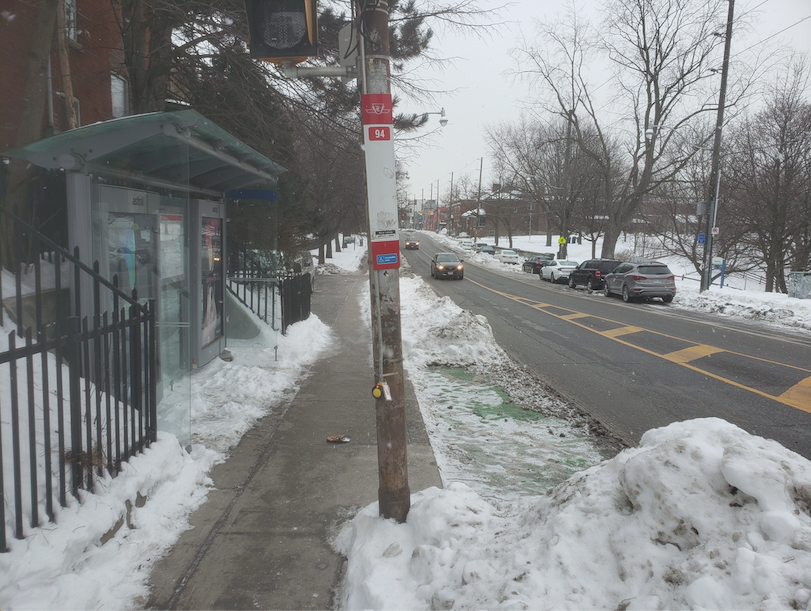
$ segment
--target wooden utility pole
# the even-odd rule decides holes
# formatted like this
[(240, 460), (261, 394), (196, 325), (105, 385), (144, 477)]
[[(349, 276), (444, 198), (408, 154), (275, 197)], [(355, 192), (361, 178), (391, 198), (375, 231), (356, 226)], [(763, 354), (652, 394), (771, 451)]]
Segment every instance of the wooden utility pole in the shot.
[(399, 281), (399, 246), (395, 172), (391, 126), (392, 118), (388, 27), (389, 23), (388, 3), (384, 0), (374, 2), (358, 1), (361, 49), (361, 84), (369, 224), (370, 283), (375, 378), (376, 416), (379, 481), (379, 514), (385, 518), (392, 518), (401, 523), (405, 522), (410, 508), (410, 492), (408, 484), (405, 409), (405, 391), (402, 350)]
[(712, 256), (713, 230), (716, 220), (720, 182), (720, 155), (722, 130), (723, 124), (731, 42), (734, 12), (734, 0), (728, 0), (729, 4), (725, 35), (724, 57), (721, 74), (721, 80), (712, 158), (709, 188), (709, 198), (710, 204), (707, 216), (705, 231), (704, 266), (699, 291), (703, 292), (709, 289), (712, 282)]

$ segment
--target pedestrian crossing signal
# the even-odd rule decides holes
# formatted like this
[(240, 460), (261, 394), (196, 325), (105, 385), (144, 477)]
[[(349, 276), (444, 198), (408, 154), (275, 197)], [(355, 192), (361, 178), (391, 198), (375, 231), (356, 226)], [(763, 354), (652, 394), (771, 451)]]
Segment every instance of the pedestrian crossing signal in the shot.
[(261, 59), (274, 63), (283, 63), (288, 62), (299, 63), (318, 54), (318, 45), (317, 0), (245, 0), (250, 37), (249, 44), (250, 57), (257, 59)]

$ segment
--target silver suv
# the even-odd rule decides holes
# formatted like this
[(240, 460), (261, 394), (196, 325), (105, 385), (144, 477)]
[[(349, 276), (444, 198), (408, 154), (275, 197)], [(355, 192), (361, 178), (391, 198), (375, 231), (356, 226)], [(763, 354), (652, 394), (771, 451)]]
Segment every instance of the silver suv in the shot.
[(666, 303), (671, 303), (676, 293), (675, 276), (664, 263), (654, 262), (643, 263), (623, 263), (604, 278), (603, 292), (606, 297), (612, 294), (620, 294), (626, 303), (638, 299), (648, 299), (658, 297)]

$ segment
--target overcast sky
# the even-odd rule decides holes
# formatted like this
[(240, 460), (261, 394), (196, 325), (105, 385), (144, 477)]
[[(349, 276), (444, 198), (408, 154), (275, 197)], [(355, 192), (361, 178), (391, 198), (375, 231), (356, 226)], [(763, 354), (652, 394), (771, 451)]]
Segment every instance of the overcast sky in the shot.
[[(501, 13), (504, 25), (482, 41), (473, 36), (436, 28), (433, 46), (437, 56), (457, 59), (444, 63), (444, 71), (423, 66), (414, 71), (413, 76), (433, 81), (427, 84), (434, 90), (444, 90), (455, 93), (438, 94), (436, 104), (422, 105), (404, 100), (399, 110), (411, 112), (437, 111), (444, 106), (449, 122), (445, 128), (439, 128), (439, 116), (431, 116), (423, 134), (433, 131), (429, 138), (400, 144), (398, 154), (405, 158), (405, 168), (409, 175), (407, 194), (412, 199), (436, 197), (437, 180), (442, 193), (447, 190), (453, 173), (455, 182), (467, 173), (474, 182), (478, 181), (480, 157), (484, 157), (482, 188), (487, 189), (497, 178), (491, 177), (484, 134), (485, 126), (518, 119), (521, 110), (530, 100), (526, 85), (513, 79), (506, 73), (516, 67), (509, 53), (523, 36), (532, 39), (537, 18), (552, 18), (565, 4), (557, 1), (514, 0), (509, 8)], [(805, 53), (811, 54), (811, 0), (735, 0), (735, 21), (744, 16), (754, 16), (751, 33), (733, 32), (732, 55), (767, 39), (763, 44), (786, 43)], [(595, 0), (579, 0), (576, 4), (585, 8), (578, 13), (591, 19), (600, 3)], [(480, 7), (496, 7), (505, 3), (500, 0), (479, 0)], [(416, 153), (412, 148), (418, 141), (421, 145)]]

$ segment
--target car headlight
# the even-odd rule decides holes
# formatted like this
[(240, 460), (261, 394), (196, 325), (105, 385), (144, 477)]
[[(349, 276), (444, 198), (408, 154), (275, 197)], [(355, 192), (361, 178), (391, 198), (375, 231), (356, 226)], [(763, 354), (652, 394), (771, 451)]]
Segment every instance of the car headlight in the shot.
[(444, 266), (440, 264), (438, 266), (437, 264), (437, 269), (442, 270), (444, 269)]

